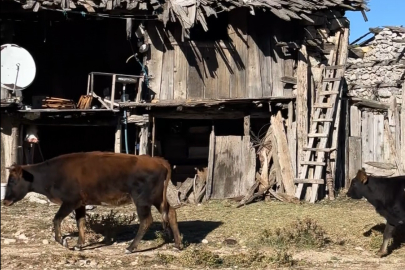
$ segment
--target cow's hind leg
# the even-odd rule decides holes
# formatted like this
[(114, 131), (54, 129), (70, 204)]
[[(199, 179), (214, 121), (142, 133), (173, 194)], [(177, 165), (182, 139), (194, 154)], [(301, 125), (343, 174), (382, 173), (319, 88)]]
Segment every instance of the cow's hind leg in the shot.
[(396, 227), (392, 225), (387, 222), (386, 225), (383, 236), (383, 242), (377, 254), (381, 257), (382, 257), (388, 254), (388, 250), (387, 249), (389, 241), (392, 237), (392, 234), (395, 228)]
[(150, 226), (152, 224), (153, 220), (151, 213), (151, 207), (150, 205), (148, 206), (137, 206), (137, 212), (140, 222), (139, 228), (137, 233), (134, 239), (131, 244), (127, 247), (126, 253), (128, 254), (134, 252), (137, 248), (141, 239), (142, 239), (146, 232)]
[(53, 220), (55, 233), (55, 241), (68, 248), (67, 243), (63, 243), (61, 235), (61, 223), (65, 217), (67, 217), (75, 208), (74, 206), (70, 204), (62, 203), (62, 204), (55, 216)]
[(169, 211), (168, 216), (170, 227), (172, 231), (174, 238), (175, 243), (175, 247), (180, 250), (182, 249), (181, 237), (180, 234), (177, 221), (177, 217), (175, 209), (170, 206), (169, 207)]
[(81, 206), (75, 210), (75, 214), (76, 218), (77, 226), (79, 234), (77, 245), (73, 248), (76, 250), (81, 250), (83, 245), (85, 244), (85, 219), (86, 211), (85, 206)]
[[(162, 223), (163, 231), (167, 233), (167, 237), (166, 241), (169, 242), (173, 239), (173, 233), (170, 227), (170, 224), (168, 223), (164, 220), (162, 220)], [(156, 207), (160, 214), (163, 214), (163, 204), (161, 203), (154, 203), (155, 207)]]

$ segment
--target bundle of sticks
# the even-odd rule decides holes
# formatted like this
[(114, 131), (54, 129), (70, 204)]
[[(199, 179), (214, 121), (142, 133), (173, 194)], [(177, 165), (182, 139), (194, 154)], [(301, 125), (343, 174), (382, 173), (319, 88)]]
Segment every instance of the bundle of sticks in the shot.
[(73, 100), (64, 99), (60, 98), (50, 97), (46, 97), (46, 98), (42, 100), (42, 108), (62, 109), (76, 109), (76, 105)]

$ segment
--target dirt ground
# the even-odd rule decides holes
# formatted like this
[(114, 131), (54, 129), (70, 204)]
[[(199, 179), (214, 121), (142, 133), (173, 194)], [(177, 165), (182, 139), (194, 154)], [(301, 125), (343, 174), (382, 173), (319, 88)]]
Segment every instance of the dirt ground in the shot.
[[(383, 259), (375, 255), (381, 243), (385, 220), (376, 213), (370, 204), (365, 201), (354, 201), (342, 197), (332, 202), (325, 201), (314, 204), (290, 204), (273, 201), (255, 203), (237, 209), (235, 202), (225, 201), (212, 201), (199, 205), (188, 205), (177, 209), (179, 225), (185, 247), (182, 251), (173, 250), (173, 243), (165, 244), (161, 232), (161, 219), (157, 212), (153, 209), (154, 223), (140, 245), (141, 252), (128, 255), (124, 253), (126, 247), (133, 238), (138, 227), (137, 218), (127, 225), (128, 219), (134, 212), (135, 208), (131, 206), (112, 208), (99, 206), (88, 214), (93, 216), (93, 230), (89, 230), (86, 246), (83, 251), (70, 251), (53, 241), (52, 220), (59, 206), (33, 203), (23, 200), (10, 207), (1, 206), (1, 269), (76, 269), (83, 268), (106, 269), (211, 269), (215, 268), (228, 269), (399, 269), (405, 269), (405, 240), (401, 229), (391, 246), (392, 253)], [(64, 236), (70, 234), (69, 245), (73, 246), (78, 239), (73, 217), (67, 217), (62, 226)], [(110, 215), (116, 224), (103, 229), (107, 217), (111, 210), (118, 211), (115, 215)], [(116, 236), (112, 243), (102, 243), (103, 235), (115, 232)]]

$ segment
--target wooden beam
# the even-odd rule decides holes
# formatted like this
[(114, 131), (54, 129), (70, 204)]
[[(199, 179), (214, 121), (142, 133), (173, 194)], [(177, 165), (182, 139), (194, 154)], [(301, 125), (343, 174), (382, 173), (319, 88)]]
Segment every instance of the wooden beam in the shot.
[(400, 155), (399, 153), (400, 160), (402, 160), (402, 167), (404, 172), (405, 170), (405, 81), (402, 86), (402, 101), (400, 121), (400, 125), (401, 135), (400, 133), (401, 141), (401, 146), (399, 151)]
[(362, 139), (363, 138), (359, 137), (350, 136), (348, 141), (349, 157), (349, 170), (348, 174), (350, 174), (346, 178), (345, 188), (349, 188), (351, 180), (352, 179), (356, 176), (358, 170), (362, 168), (362, 153), (361, 149), (362, 145)]
[(155, 142), (155, 117), (152, 117), (152, 141), (151, 150), (151, 154), (152, 158), (154, 156)]
[(297, 70), (297, 78), (298, 76), (297, 85), (296, 112), (297, 124), (297, 165), (299, 169), (301, 166), (301, 161), (303, 160), (304, 154), (303, 148), (306, 146), (308, 139), (308, 107), (307, 103), (308, 91), (308, 63), (307, 65), (308, 57), (306, 47), (304, 44), (299, 51), (299, 60)]
[(297, 84), (297, 78), (289, 76), (283, 76), (282, 78), (281, 76), (281, 81), (284, 83), (291, 84), (295, 84), (293, 85)]

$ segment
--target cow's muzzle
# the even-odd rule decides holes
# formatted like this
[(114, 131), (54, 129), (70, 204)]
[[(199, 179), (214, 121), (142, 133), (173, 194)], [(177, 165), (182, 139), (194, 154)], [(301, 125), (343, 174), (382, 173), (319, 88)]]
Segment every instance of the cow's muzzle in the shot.
[(8, 206), (14, 205), (12, 204), (15, 202), (8, 200), (4, 200), (3, 203), (3, 205)]

